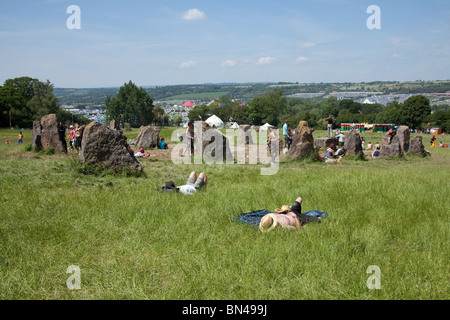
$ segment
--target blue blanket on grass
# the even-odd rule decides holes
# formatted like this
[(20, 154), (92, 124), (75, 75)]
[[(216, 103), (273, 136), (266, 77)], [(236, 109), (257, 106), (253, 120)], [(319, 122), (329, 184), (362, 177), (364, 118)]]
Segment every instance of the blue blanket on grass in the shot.
[[(246, 213), (236, 216), (235, 215), (232, 219), (243, 224), (245, 224), (256, 229), (258, 229), (261, 220), (264, 216), (273, 212), (270, 211), (266, 209), (262, 209), (262, 210)], [(327, 219), (328, 215), (327, 213), (314, 210), (315, 211), (310, 211), (302, 214), (310, 216), (319, 217), (323, 219)]]

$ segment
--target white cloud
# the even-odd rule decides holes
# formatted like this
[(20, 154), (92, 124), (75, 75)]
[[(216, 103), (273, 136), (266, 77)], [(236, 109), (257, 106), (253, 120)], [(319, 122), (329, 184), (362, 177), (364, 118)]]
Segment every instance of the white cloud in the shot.
[(180, 68), (184, 68), (183, 69), (192, 67), (196, 65), (196, 62), (192, 60), (188, 61), (187, 61), (180, 64)]
[(312, 42), (305, 42), (300, 44), (299, 43), (298, 48), (311, 48), (316, 46), (316, 43)]
[(403, 60), (407, 59), (407, 57), (397, 53), (395, 53), (389, 58), (396, 60)]
[(236, 61), (232, 60), (228, 60), (224, 61), (221, 65), (223, 67), (232, 67), (236, 65), (237, 64)]
[(275, 60), (275, 58), (271, 57), (263, 57), (259, 58), (259, 59), (257, 63), (259, 65), (267, 65), (273, 63)]
[(190, 9), (182, 14), (183, 21), (184, 20), (189, 20), (187, 21), (196, 20), (201, 20), (206, 19), (206, 14), (203, 12), (195, 8), (194, 9)]
[(309, 58), (302, 56), (301, 56), (297, 58), (295, 62), (296, 63), (301, 63), (305, 62), (309, 60)]

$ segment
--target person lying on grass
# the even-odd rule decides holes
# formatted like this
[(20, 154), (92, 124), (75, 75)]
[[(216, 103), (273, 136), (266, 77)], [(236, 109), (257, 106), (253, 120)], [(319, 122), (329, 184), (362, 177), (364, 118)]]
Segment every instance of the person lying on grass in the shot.
[(180, 192), (186, 195), (191, 195), (195, 193), (202, 188), (206, 190), (207, 182), (207, 177), (205, 173), (200, 173), (198, 177), (195, 171), (192, 171), (185, 185), (180, 186), (176, 189)]
[(271, 213), (266, 215), (262, 218), (258, 229), (262, 232), (267, 232), (273, 230), (278, 224), (283, 228), (293, 230), (299, 230), (305, 225), (312, 222), (321, 222), (321, 218), (302, 214), (301, 211), (302, 198), (298, 197), (292, 206), (283, 205), (281, 209), (276, 209), (275, 212), (277, 213)]

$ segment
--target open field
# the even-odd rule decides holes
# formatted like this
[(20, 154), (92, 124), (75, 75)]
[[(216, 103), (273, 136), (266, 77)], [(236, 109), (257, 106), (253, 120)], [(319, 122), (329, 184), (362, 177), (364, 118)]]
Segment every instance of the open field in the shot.
[[(426, 149), (432, 153), (431, 159), (407, 156), (403, 159), (380, 159), (364, 161), (343, 160), (340, 164), (313, 163), (306, 161), (282, 161), (277, 175), (261, 176), (262, 165), (175, 165), (160, 153), (150, 151), (156, 156), (140, 160), (145, 170), (145, 176), (122, 176), (104, 172), (93, 172), (80, 165), (72, 151), (69, 155), (37, 153), (24, 150), (31, 140), (31, 131), (25, 131), (25, 144), (17, 145), (17, 130), (0, 130), (0, 299), (87, 299), (262, 300), (347, 299), (367, 300), (394, 299), (449, 299), (449, 239), (450, 149), (429, 148), (429, 135), (423, 135)], [(303, 211), (317, 210), (327, 212), (329, 216), (323, 223), (307, 225), (299, 233), (280, 230), (265, 234), (233, 221), (233, 215), (265, 208), (271, 210), (293, 202), (299, 195), (303, 198)], [(179, 194), (161, 194), (155, 190), (171, 179), (178, 185), (183, 184), (192, 170), (207, 172), (209, 188), (190, 197)], [(70, 275), (65, 271), (72, 265), (79, 266), (81, 274), (81, 289), (69, 291), (66, 282)], [(368, 267), (376, 265), (381, 269), (381, 290), (369, 290), (366, 284), (370, 276), (367, 272)], [(366, 141), (381, 141), (381, 134), (363, 133)], [(172, 143), (169, 138), (173, 129), (164, 128), (161, 135)], [(450, 143), (449, 135), (437, 137), (437, 142)], [(134, 139), (139, 132), (135, 129), (125, 135)], [(316, 131), (314, 137), (326, 136), (324, 131)], [(4, 140), (9, 138), (11, 145), (5, 145)]]

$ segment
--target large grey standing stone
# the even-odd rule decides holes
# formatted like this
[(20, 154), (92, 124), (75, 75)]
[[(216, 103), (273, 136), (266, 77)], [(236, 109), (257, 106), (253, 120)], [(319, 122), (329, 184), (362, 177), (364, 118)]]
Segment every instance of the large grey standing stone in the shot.
[[(46, 150), (53, 149), (58, 152), (67, 153), (67, 143), (65, 139), (65, 132), (64, 127), (61, 127), (59, 122), (55, 114), (49, 114), (41, 118), (40, 124), (41, 132), (40, 137), (42, 149)], [(36, 123), (36, 129), (38, 132), (38, 127)], [(38, 134), (36, 131), (36, 138)]]
[(380, 156), (387, 157), (402, 157), (404, 153), (403, 152), (402, 146), (401, 146), (399, 137), (396, 134), (392, 139), (390, 143), (389, 142), (389, 134), (387, 133), (384, 137), (382, 141), (382, 146), (380, 152)]
[(344, 147), (347, 151), (346, 155), (354, 157), (364, 158), (364, 155), (362, 147), (362, 143), (360, 135), (355, 131), (353, 130), (348, 133), (345, 140)]
[(314, 140), (312, 134), (313, 130), (309, 126), (307, 121), (301, 121), (295, 131), (295, 136), (294, 134), (291, 147), (287, 153), (287, 157), (294, 158), (300, 158), (310, 156), (315, 154)]
[(409, 152), (410, 154), (414, 154), (424, 156), (426, 155), (425, 149), (422, 141), (422, 137), (420, 136), (414, 136), (410, 141), (410, 145)]
[(339, 144), (339, 139), (335, 137), (330, 137), (332, 138), (318, 138), (314, 140), (314, 142), (315, 146), (322, 149), (326, 149), (332, 144), (334, 144), (334, 146), (338, 146)]
[(160, 135), (161, 128), (152, 126), (148, 126), (144, 127), (141, 127), (138, 135), (136, 139), (134, 144), (139, 148), (150, 149), (157, 148), (158, 144), (160, 141), (159, 133)]
[(84, 128), (81, 150), (79, 157), (81, 162), (92, 165), (99, 165), (109, 169), (120, 171), (124, 169), (128, 169), (132, 172), (142, 172), (143, 170), (141, 165), (134, 156), (134, 152), (130, 150), (127, 143), (127, 139), (120, 130), (115, 130), (96, 122), (92, 122)]
[(238, 140), (240, 143), (250, 145), (248, 144), (253, 144), (252, 133), (252, 129), (250, 125), (240, 125), (239, 129)]
[[(212, 157), (217, 160), (223, 159), (232, 160), (233, 156), (228, 138), (225, 136), (217, 129), (208, 125), (207, 123), (202, 121), (197, 121), (194, 133), (195, 141), (195, 148), (201, 146), (202, 150), (202, 154), (204, 158)], [(195, 151), (196, 154), (199, 151)]]
[(399, 139), (399, 142), (403, 152), (406, 153), (409, 151), (410, 143), (410, 131), (408, 126), (400, 126), (397, 131), (397, 135)]
[(32, 141), (32, 147), (35, 151), (39, 151), (43, 149), (42, 143), (41, 140), (42, 129), (40, 121), (35, 121), (33, 122)]

